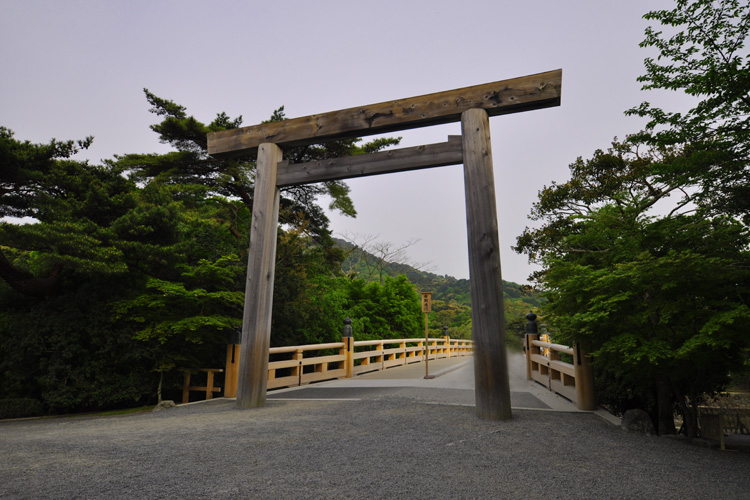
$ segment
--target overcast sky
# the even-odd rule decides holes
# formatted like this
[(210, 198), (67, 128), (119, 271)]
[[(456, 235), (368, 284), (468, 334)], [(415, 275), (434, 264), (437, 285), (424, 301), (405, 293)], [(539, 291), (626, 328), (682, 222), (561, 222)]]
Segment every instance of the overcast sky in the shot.
[[(553, 181), (565, 181), (569, 163), (643, 127), (643, 120), (624, 116), (623, 111), (645, 100), (668, 107), (683, 103), (673, 95), (641, 91), (636, 78), (643, 73), (643, 59), (655, 53), (638, 47), (647, 23), (641, 17), (649, 10), (673, 7), (673, 0), (538, 0), (530, 3), (499, 0), (435, 0), (201, 1), (1, 0), (0, 11), (1, 68), (0, 124), (16, 132), (16, 139), (40, 142), (95, 136), (93, 147), (81, 157), (97, 162), (117, 154), (168, 151), (148, 126), (158, 121), (149, 112), (142, 88), (187, 107), (187, 112), (207, 124), (222, 110), (250, 126), (268, 118), (272, 111), (283, 104), (290, 118), (513, 78), (563, 68), (562, 106), (490, 119), (497, 195), (503, 279), (523, 283), (532, 270), (525, 257), (510, 250), (516, 238), (530, 222), (527, 217), (539, 190)], [(409, 249), (412, 261), (431, 262), (434, 272), (467, 279), (468, 265), (462, 167), (457, 166), (348, 181), (359, 217), (351, 219), (331, 214), (334, 234), (378, 236), (378, 240), (397, 245), (411, 239), (421, 240)], [(403, 132), (403, 147), (440, 142), (461, 129), (455, 124)]]

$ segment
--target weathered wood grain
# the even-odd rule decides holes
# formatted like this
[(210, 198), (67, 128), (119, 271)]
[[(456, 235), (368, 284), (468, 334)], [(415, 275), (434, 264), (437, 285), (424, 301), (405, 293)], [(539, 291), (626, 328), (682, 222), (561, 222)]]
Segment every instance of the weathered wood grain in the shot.
[(507, 357), (505, 346), (505, 329), (496, 202), (488, 113), (481, 109), (469, 109), (462, 114), (462, 129), (464, 160), (465, 190), (470, 281), (472, 308), (472, 335), (474, 342), (475, 384), (476, 412), (481, 419), (503, 420), (511, 418), (511, 406)]
[(296, 164), (283, 161), (279, 164), (279, 168), (277, 176), (277, 186), (282, 187), (384, 174), (458, 164), (463, 162), (462, 142), (460, 136), (450, 136), (448, 142), (346, 157)]
[(251, 227), (245, 301), (243, 318), (242, 337), (236, 404), (238, 408), (264, 407), (266, 400), (272, 307), (279, 205), (280, 192), (276, 185), (278, 165), (282, 157), (282, 150), (274, 144), (263, 144), (259, 146), (255, 186), (255, 193)]
[(543, 73), (458, 89), (441, 92), (281, 121), (268, 123), (208, 134), (208, 153), (217, 157), (253, 153), (261, 143), (273, 143), (282, 147), (310, 144), (345, 138), (358, 137), (460, 121), (463, 111), (474, 108), (485, 109), (490, 116), (520, 112), (559, 105), (561, 97), (562, 69)]

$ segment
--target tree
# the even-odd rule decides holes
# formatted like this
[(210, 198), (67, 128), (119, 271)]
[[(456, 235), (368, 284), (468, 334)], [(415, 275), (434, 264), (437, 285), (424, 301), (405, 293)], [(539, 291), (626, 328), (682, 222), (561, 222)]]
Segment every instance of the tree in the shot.
[[(211, 158), (207, 152), (207, 133), (240, 127), (242, 117), (232, 119), (220, 112), (211, 123), (205, 125), (186, 113), (185, 107), (157, 96), (145, 89), (145, 95), (153, 113), (162, 118), (161, 122), (151, 126), (162, 141), (173, 146), (176, 150), (162, 155), (131, 154), (116, 158), (111, 165), (128, 172), (141, 183), (166, 187), (171, 193), (172, 199), (188, 211), (205, 218), (204, 225), (215, 228), (224, 227), (225, 234), (234, 239), (234, 244), (226, 242), (223, 255), (245, 256), (254, 196), (255, 156), (248, 155), (227, 159)], [(334, 340), (330, 336), (338, 336), (344, 316), (342, 292), (337, 278), (341, 273), (342, 251), (333, 245), (325, 214), (317, 202), (319, 195), (328, 195), (332, 201), (330, 207), (350, 216), (357, 215), (345, 184), (339, 181), (283, 189), (280, 205), (280, 226), (278, 235), (271, 342), (275, 345), (290, 345)], [(396, 143), (400, 140), (384, 138), (359, 145), (359, 138), (301, 147), (284, 149), (285, 158), (294, 162), (305, 162), (350, 155), (371, 153)], [(172, 292), (179, 291), (192, 297), (196, 291), (185, 283), (178, 274), (166, 281), (152, 281), (154, 294), (166, 286)], [(141, 305), (149, 303), (151, 294), (147, 293), (131, 302), (134, 318)], [(180, 324), (193, 324), (186, 319), (191, 313), (191, 307), (171, 307), (184, 317)], [(151, 331), (166, 325), (155, 317), (143, 324)], [(285, 120), (285, 113), (283, 106), (273, 112), (270, 121)], [(244, 292), (244, 280), (239, 280), (234, 287), (223, 292)], [(228, 316), (223, 318), (220, 329), (232, 329)], [(244, 277), (244, 267), (237, 263), (233, 272)], [(201, 284), (200, 290), (208, 291), (210, 287)], [(196, 260), (189, 260), (188, 266), (196, 266)], [(225, 238), (213, 232), (218, 241)], [(181, 294), (180, 301), (188, 298)]]
[[(690, 149), (661, 148), (633, 149), (633, 143), (617, 143), (607, 152), (597, 151), (592, 159), (571, 164), (571, 180), (544, 188), (532, 213), (543, 225), (536, 229), (528, 229), (518, 239), (516, 249), (542, 264), (543, 270), (536, 275), (549, 302), (544, 308), (562, 341), (578, 341), (592, 351), (600, 378), (619, 388), (629, 387), (631, 397), (615, 396), (606, 388), (599, 387), (599, 393), (622, 410), (634, 402), (653, 406), (661, 424), (660, 432), (674, 432), (670, 426), (673, 400), (679, 405), (689, 436), (697, 433), (696, 408), (701, 394), (722, 389), (730, 372), (741, 368), (750, 347), (750, 340), (742, 326), (750, 319), (747, 301), (750, 296), (750, 234), (747, 227), (728, 217), (706, 218), (693, 203), (693, 194), (679, 173), (679, 166), (689, 160)], [(682, 194), (665, 213), (656, 213), (654, 207), (675, 192)]]
[[(323, 194), (331, 198), (330, 207), (350, 216), (356, 215), (347, 185), (339, 180), (318, 184), (292, 187), (282, 190), (278, 239), (272, 326), (274, 345), (287, 345), (321, 341), (339, 333), (342, 318), (335, 278), (341, 274), (342, 251), (334, 246), (328, 226), (329, 221), (316, 199)], [(150, 127), (159, 134), (161, 141), (171, 145), (177, 150), (163, 155), (127, 155), (117, 158), (115, 164), (141, 181), (171, 186), (175, 200), (179, 200), (185, 207), (212, 206), (211, 218), (236, 239), (238, 256), (245, 255), (250, 225), (249, 218), (252, 211), (255, 169), (255, 156), (248, 155), (227, 159), (211, 158), (207, 152), (207, 133), (240, 127), (243, 117), (232, 119), (220, 112), (210, 124), (205, 125), (186, 113), (186, 108), (143, 89), (153, 113), (162, 118), (161, 122)], [(303, 162), (375, 152), (399, 142), (399, 138), (381, 138), (359, 145), (360, 139), (355, 138), (301, 147), (284, 149), (284, 158), (294, 162)], [(286, 120), (283, 106), (273, 112), (270, 121)], [(326, 309), (328, 314), (322, 314), (321, 308)]]
[[(199, 297), (196, 283), (202, 279), (215, 288), (223, 282), (215, 271), (207, 280), (208, 270), (233, 249), (224, 226), (210, 225), (211, 208), (197, 203), (189, 207), (173, 195), (175, 187), (156, 182), (139, 187), (115, 163), (97, 167), (70, 159), (73, 143), (42, 145), (17, 142), (8, 131), (0, 141), (8, 163), (5, 170), (14, 172), (14, 189), (25, 196), (8, 196), (6, 207), (17, 210), (12, 214), (32, 217), (27, 224), (0, 224), (3, 277), (9, 286), (26, 297), (17, 297), (11, 289), (0, 288), (0, 302), (4, 305), (0, 325), (8, 340), (3, 346), (0, 364), (7, 368), (5, 375), (18, 381), (13, 390), (37, 395), (51, 411), (81, 410), (142, 400), (150, 391), (150, 384), (124, 390), (116, 374), (127, 370), (111, 357), (127, 350), (126, 358), (138, 374), (149, 361), (163, 367), (165, 352), (191, 360), (194, 368), (205, 355), (205, 350), (182, 346), (172, 352), (162, 346), (166, 342), (142, 343), (133, 336), (147, 337), (143, 331), (121, 321), (109, 322), (112, 304), (125, 301), (147, 300), (152, 309), (171, 299), (173, 306), (179, 287), (174, 281), (181, 280), (185, 291)], [(175, 320), (168, 330), (195, 344), (197, 325), (203, 320), (202, 332), (216, 315), (203, 306), (219, 292), (210, 289), (202, 299), (201, 308), (162, 308), (159, 321), (162, 325), (181, 312), (183, 321)], [(108, 397), (92, 397), (97, 390), (106, 392)], [(19, 358), (28, 361), (27, 366), (17, 364)], [(141, 318), (148, 317), (148, 307), (141, 314)], [(91, 308), (87, 320), (80, 319)], [(214, 335), (222, 330), (212, 327)]]
[[(72, 270), (85, 268), (103, 271), (122, 270), (119, 261), (119, 251), (109, 245), (111, 231), (107, 226), (133, 206), (132, 194), (134, 186), (115, 172), (70, 159), (79, 149), (88, 147), (92, 140), (60, 142), (53, 139), (48, 145), (17, 141), (12, 131), (0, 126), (0, 161), (3, 167), (0, 177), (0, 190), (3, 196), (0, 205), (0, 216), (27, 217), (33, 223), (20, 225), (4, 220), (0, 225), (0, 277), (18, 292), (34, 296), (43, 296), (53, 292), (64, 266)], [(35, 251), (33, 262), (28, 259), (30, 251)]]
[(396, 278), (386, 277), (382, 285), (378, 282), (367, 282), (361, 279), (347, 280), (345, 310), (346, 314), (353, 320), (352, 326), (355, 338), (367, 340), (374, 339), (402, 338), (416, 336), (421, 329), (422, 321), (421, 302), (419, 296), (407, 278), (402, 275)]
[(204, 259), (178, 266), (181, 271), (179, 279), (166, 280), (148, 276), (145, 287), (132, 297), (112, 304), (115, 321), (126, 320), (138, 325), (135, 338), (150, 345), (153, 356), (153, 370), (159, 373), (159, 383), (157, 389), (157, 399), (161, 403), (164, 374), (176, 369), (187, 372), (203, 366), (211, 366), (222, 361), (220, 355), (229, 335), (240, 327), (244, 295), (239, 289), (242, 282), (242, 267), (237, 254), (228, 254), (213, 260)]
[(3, 160), (3, 214), (29, 218), (26, 224), (0, 223), (0, 277), (0, 371), (7, 383), (3, 385), (2, 397), (32, 397), (43, 402), (46, 411), (57, 412), (92, 410), (147, 402), (149, 390), (148, 358), (151, 351), (133, 339), (133, 331), (124, 325), (111, 324), (108, 305), (127, 294), (136, 283), (136, 272), (148, 272), (175, 258), (175, 252), (169, 252), (172, 233), (164, 230), (172, 211), (154, 203), (153, 193), (139, 192), (134, 184), (115, 170), (70, 159), (78, 148), (86, 146), (91, 141), (40, 144), (16, 141), (8, 129), (0, 129), (0, 150)]
[(331, 254), (331, 249), (315, 244), (312, 237), (302, 229), (291, 228), (287, 231), (280, 232), (277, 244), (277, 258), (274, 285), (274, 300), (271, 341), (273, 346), (294, 345), (333, 342), (340, 340), (342, 323), (346, 315), (344, 311), (345, 293), (345, 284), (341, 277), (341, 264), (340, 253)]
[[(211, 158), (207, 152), (207, 133), (237, 128), (242, 125), (242, 116), (232, 119), (224, 112), (218, 113), (210, 124), (205, 125), (186, 113), (186, 108), (169, 100), (163, 99), (144, 89), (147, 100), (151, 106), (151, 112), (163, 118), (161, 122), (151, 126), (162, 142), (172, 145), (176, 151), (163, 155), (130, 154), (117, 158), (117, 164), (143, 180), (158, 179), (162, 182), (183, 186), (182, 197), (198, 194), (202, 198), (221, 197), (227, 199), (238, 199), (252, 211), (255, 168), (255, 156), (247, 155), (226, 159)], [(341, 181), (330, 181), (324, 183), (283, 188), (280, 206), (280, 221), (284, 224), (305, 228), (319, 243), (331, 246), (327, 217), (317, 203), (319, 195), (327, 195), (331, 197), (330, 207), (352, 217), (356, 215), (347, 184)], [(295, 163), (376, 152), (388, 146), (398, 144), (401, 138), (381, 138), (358, 146), (360, 139), (356, 138), (294, 148), (284, 150), (284, 158)], [(283, 106), (273, 112), (270, 121), (280, 121), (286, 119)], [(226, 218), (231, 231), (235, 215), (229, 211)]]
[(58, 178), (54, 174), (59, 160), (68, 159), (82, 149), (88, 148), (94, 138), (90, 137), (83, 140), (60, 142), (54, 139), (47, 144), (33, 144), (28, 141), (21, 142), (14, 139), (14, 132), (0, 125), (0, 164), (3, 168), (0, 172), (0, 193), (2, 201), (0, 205), (0, 217), (34, 217), (39, 214), (41, 204), (59, 192), (60, 186), (55, 183)]
[[(226, 333), (239, 327), (243, 300), (245, 265), (253, 198), (254, 158), (215, 160), (206, 154), (206, 132), (237, 127), (242, 121), (221, 113), (207, 126), (186, 115), (184, 108), (145, 91), (153, 111), (164, 119), (151, 128), (177, 149), (164, 155), (128, 155), (94, 166), (70, 158), (90, 141), (36, 144), (16, 141), (9, 130), (0, 128), (2, 215), (31, 217), (29, 224), (0, 224), (0, 276), (13, 289), (0, 285), (0, 367), (7, 381), (2, 395), (34, 395), (53, 412), (92, 409), (144, 400), (161, 391), (162, 382), (175, 383), (174, 373), (222, 363)], [(277, 340), (294, 344), (338, 336), (344, 315), (344, 283), (339, 277), (343, 253), (332, 245), (327, 220), (315, 197), (326, 192), (333, 198), (333, 207), (353, 216), (355, 212), (345, 184), (337, 182), (286, 191), (282, 203), (282, 225), (279, 229), (279, 259), (274, 329), (281, 332)], [(301, 161), (376, 151), (399, 140), (381, 139), (360, 146), (349, 140), (286, 151), (288, 157)], [(85, 321), (80, 319), (87, 307), (97, 311)], [(158, 389), (152, 380), (149, 371), (159, 372)], [(271, 119), (284, 119), (282, 108)], [(125, 374), (132, 365), (133, 377)]]
[(646, 74), (640, 77), (644, 90), (659, 89), (682, 91), (695, 98), (696, 105), (686, 112), (666, 111), (645, 102), (625, 113), (650, 118), (645, 130), (584, 161), (580, 158), (572, 164), (570, 181), (545, 187), (533, 209), (531, 218), (543, 223), (519, 236), (516, 249), (544, 266), (536, 275), (549, 301), (545, 308), (561, 340), (578, 340), (594, 351), (599, 396), (621, 410), (632, 404), (658, 409), (659, 432), (673, 432), (672, 403), (677, 402), (690, 437), (697, 434), (696, 406), (702, 393), (721, 390), (732, 370), (740, 370), (748, 358), (747, 302), (750, 297), (749, 255), (750, 189), (748, 170), (750, 103), (750, 56), (744, 46), (750, 26), (750, 4), (733, 0), (676, 0), (675, 9), (649, 12), (644, 18), (659, 21), (670, 33), (648, 28), (642, 46), (658, 48), (659, 57), (645, 59)]
[(42, 299), (24, 296), (0, 282), (0, 370), (4, 381), (0, 394), (0, 399), (18, 397), (33, 398), (43, 403), (45, 413), (61, 413), (102, 410), (150, 404), (155, 384), (150, 361), (153, 354), (148, 345), (134, 338), (134, 330), (128, 325), (111, 321), (109, 303), (122, 298), (131, 285), (129, 279), (122, 275), (100, 275), (77, 281), (64, 280), (56, 288), (56, 292)]
[(750, 183), (748, 179), (748, 160), (750, 156), (750, 76), (750, 53), (745, 46), (750, 26), (750, 3), (740, 0), (676, 0), (675, 9), (653, 11), (646, 14), (645, 19), (658, 21), (668, 33), (649, 27), (641, 46), (658, 48), (659, 56), (645, 59), (646, 73), (637, 79), (644, 83), (643, 90), (660, 89), (683, 92), (695, 98), (696, 105), (686, 112), (666, 111), (647, 102), (628, 110), (627, 114), (650, 118), (646, 129), (641, 135), (652, 144), (669, 145), (690, 144), (693, 149), (703, 151), (708, 162), (686, 171), (703, 191), (703, 198), (721, 211), (744, 216), (747, 225), (750, 211)]

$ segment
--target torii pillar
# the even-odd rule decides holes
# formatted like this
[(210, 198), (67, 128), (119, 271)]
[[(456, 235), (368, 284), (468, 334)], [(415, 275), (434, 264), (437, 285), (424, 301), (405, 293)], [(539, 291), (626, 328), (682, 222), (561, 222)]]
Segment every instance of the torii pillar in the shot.
[[(477, 415), (484, 419), (503, 420), (512, 417), (507, 360), (498, 228), (488, 117), (560, 105), (562, 70), (557, 70), (529, 76), (411, 98), (208, 134), (208, 152), (213, 156), (232, 156), (258, 152), (254, 205), (250, 244), (237, 399), (239, 409), (265, 405), (278, 217), (279, 187), (457, 164), (464, 164), (475, 368), (475, 391)], [(458, 121), (462, 123), (462, 138), (444, 143), (304, 164), (290, 164), (281, 161), (283, 147), (385, 133)]]

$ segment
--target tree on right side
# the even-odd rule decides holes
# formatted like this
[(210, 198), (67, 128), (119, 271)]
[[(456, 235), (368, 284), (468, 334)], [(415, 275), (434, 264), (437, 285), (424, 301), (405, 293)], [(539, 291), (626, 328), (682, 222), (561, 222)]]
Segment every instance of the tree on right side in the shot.
[(750, 154), (750, 51), (746, 46), (750, 25), (750, 4), (745, 0), (676, 0), (675, 9), (653, 11), (646, 14), (645, 19), (660, 22), (662, 30), (647, 27), (641, 47), (657, 48), (659, 56), (646, 58), (644, 62), (646, 73), (637, 79), (644, 84), (642, 90), (664, 90), (683, 93), (694, 98), (694, 106), (686, 111), (665, 110), (646, 101), (628, 110), (626, 114), (649, 118), (646, 129), (639, 135), (651, 145), (668, 146), (689, 144), (693, 150), (702, 152), (710, 165), (698, 165), (697, 169), (685, 170), (683, 174), (694, 180), (694, 185), (702, 191), (702, 198), (717, 211), (743, 217), (745, 225), (750, 223), (750, 178), (747, 173)]
[(750, 350), (750, 232), (750, 186), (748, 168), (750, 113), (750, 57), (744, 46), (750, 25), (750, 4), (735, 1), (677, 0), (674, 10), (649, 12), (644, 18), (659, 21), (670, 34), (650, 28), (642, 45), (659, 48), (659, 58), (645, 60), (644, 90), (664, 89), (684, 92), (697, 98), (697, 104), (687, 112), (665, 111), (646, 102), (626, 113), (650, 118), (646, 129), (570, 165), (570, 180), (543, 188), (530, 216), (539, 226), (525, 229), (515, 248), (543, 266), (534, 276), (548, 300), (544, 310), (560, 341), (576, 341), (593, 354), (597, 377), (597, 396), (619, 412), (635, 406), (649, 410), (662, 433), (675, 433), (673, 414), (675, 407), (682, 415), (687, 435), (698, 435), (697, 407), (703, 394), (724, 390), (731, 374), (748, 370)]

